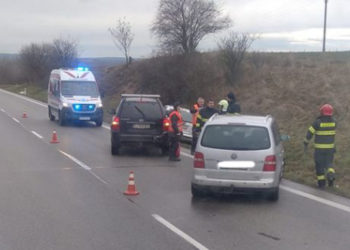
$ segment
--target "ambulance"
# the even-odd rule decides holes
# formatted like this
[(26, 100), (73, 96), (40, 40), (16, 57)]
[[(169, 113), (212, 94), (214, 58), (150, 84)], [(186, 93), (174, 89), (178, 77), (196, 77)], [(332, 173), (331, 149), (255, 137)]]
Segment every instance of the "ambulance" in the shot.
[(92, 72), (86, 68), (80, 67), (75, 69), (55, 69), (51, 71), (48, 86), (48, 113), (50, 121), (54, 121), (57, 119), (60, 125), (63, 126), (69, 121), (75, 120), (82, 121), (93, 121), (98, 127), (102, 125), (103, 119), (103, 107), (99, 90), (96, 80)]

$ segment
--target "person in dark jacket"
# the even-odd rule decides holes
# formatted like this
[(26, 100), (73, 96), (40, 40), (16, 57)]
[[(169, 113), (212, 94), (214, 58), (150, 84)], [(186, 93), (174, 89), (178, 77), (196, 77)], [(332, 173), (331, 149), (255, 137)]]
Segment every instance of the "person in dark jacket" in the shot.
[(218, 110), (214, 108), (215, 104), (212, 98), (207, 101), (207, 105), (206, 107), (201, 109), (199, 112), (197, 119), (196, 126), (196, 132), (199, 133), (207, 120), (214, 114), (219, 112)]
[(313, 123), (309, 128), (307, 132), (306, 137), (304, 141), (304, 152), (306, 152), (307, 146), (314, 135), (314, 147), (315, 149), (314, 154), (314, 158), (317, 178), (318, 186), (321, 188), (325, 188), (327, 178), (328, 186), (332, 187), (334, 185), (335, 177), (335, 171), (333, 167), (333, 161), (335, 150), (336, 121), (332, 118), (333, 112), (333, 107), (328, 104), (324, 104), (320, 109), (321, 114)]
[(239, 104), (237, 102), (236, 104), (236, 99), (234, 94), (232, 93), (234, 92), (230, 92), (229, 94), (228, 92), (227, 99), (228, 97), (228, 102), (227, 113), (233, 114), (237, 114), (241, 113), (241, 108)]
[(173, 106), (174, 106), (174, 110), (170, 113), (169, 117), (170, 121), (169, 132), (169, 161), (180, 161), (179, 154), (180, 146), (179, 142), (181, 138), (183, 130), (182, 128), (183, 126), (183, 120), (180, 111), (180, 103), (176, 102)]

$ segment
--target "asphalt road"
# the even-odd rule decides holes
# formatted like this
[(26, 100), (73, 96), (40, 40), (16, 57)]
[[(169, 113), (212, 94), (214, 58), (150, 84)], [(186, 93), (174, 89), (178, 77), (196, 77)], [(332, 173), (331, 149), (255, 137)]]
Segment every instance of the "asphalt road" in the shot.
[[(0, 249), (42, 250), (55, 249), (107, 250), (118, 249), (241, 249), (245, 250), (266, 249), (313, 249), (317, 250), (330, 249), (348, 250), (350, 245), (350, 201), (346, 199), (284, 180), (281, 187), (280, 200), (276, 203), (268, 202), (262, 198), (249, 196), (215, 196), (193, 201), (190, 191), (190, 183), (192, 168), (192, 157), (183, 149), (182, 161), (178, 163), (168, 162), (167, 157), (161, 156), (157, 148), (138, 149), (132, 148), (122, 150), (121, 156), (111, 156), (110, 151), (110, 133), (106, 125), (100, 128), (88, 123), (70, 124), (62, 128), (55, 122), (49, 121), (45, 104), (0, 91)], [(130, 171), (135, 171), (136, 186), (141, 195), (133, 197), (124, 196)], [(51, 145), (50, 140), (55, 129), (60, 143)], [(24, 111), (29, 118), (21, 118)]]

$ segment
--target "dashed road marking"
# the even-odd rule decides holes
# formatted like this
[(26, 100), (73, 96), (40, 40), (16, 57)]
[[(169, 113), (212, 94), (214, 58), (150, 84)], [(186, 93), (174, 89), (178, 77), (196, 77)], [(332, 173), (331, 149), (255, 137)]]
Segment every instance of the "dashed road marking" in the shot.
[(1, 110), (0, 108), (1, 112), (5, 113), (6, 112), (2, 107)]
[(31, 131), (32, 133), (33, 134), (39, 138), (39, 139), (43, 139), (43, 136), (42, 136), (36, 132), (35, 131)]
[(156, 214), (151, 215), (159, 222), (165, 226), (179, 236), (188, 242), (196, 248), (202, 250), (207, 250), (209, 249), (191, 237), (187, 234), (182, 231), (160, 216)]
[(20, 124), (20, 121), (17, 119), (13, 117), (12, 119), (16, 122)]
[(60, 150), (58, 151), (76, 163), (81, 167), (86, 170), (91, 170), (91, 168), (84, 163), (72, 156), (71, 155)]

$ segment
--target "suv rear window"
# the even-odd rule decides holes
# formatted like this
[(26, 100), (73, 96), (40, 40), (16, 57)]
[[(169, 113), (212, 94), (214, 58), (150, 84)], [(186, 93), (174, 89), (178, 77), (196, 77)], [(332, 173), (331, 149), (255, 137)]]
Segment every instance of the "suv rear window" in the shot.
[(151, 120), (155, 120), (162, 119), (163, 115), (162, 113), (160, 104), (155, 100), (149, 99), (141, 101), (131, 101), (127, 100), (123, 102), (121, 109), (120, 117), (123, 118), (138, 119)]
[(270, 141), (268, 132), (267, 128), (263, 127), (256, 126), (234, 125), (208, 125), (205, 130), (201, 141), (201, 145), (205, 147), (221, 149), (230, 150), (262, 150), (270, 148)]

